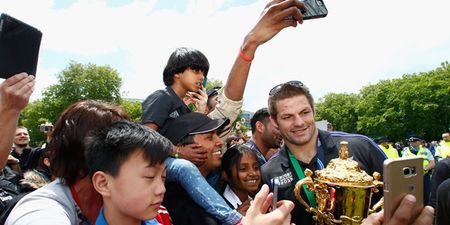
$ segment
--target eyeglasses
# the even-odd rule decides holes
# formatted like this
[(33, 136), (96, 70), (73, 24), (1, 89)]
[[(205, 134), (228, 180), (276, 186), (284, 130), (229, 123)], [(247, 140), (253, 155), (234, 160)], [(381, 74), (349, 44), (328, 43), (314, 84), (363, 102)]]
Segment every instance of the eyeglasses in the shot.
[(296, 87), (298, 87), (299, 88), (304, 86), (304, 84), (300, 81), (287, 81), (289, 82), (282, 83), (275, 86), (270, 90), (269, 95), (270, 96), (272, 96), (278, 93), (282, 86), (286, 84)]

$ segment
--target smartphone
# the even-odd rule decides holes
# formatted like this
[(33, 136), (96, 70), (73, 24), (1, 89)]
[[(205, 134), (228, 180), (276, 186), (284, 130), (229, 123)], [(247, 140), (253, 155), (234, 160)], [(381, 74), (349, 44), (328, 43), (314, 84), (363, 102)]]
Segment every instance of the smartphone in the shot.
[(304, 17), (303, 19), (306, 20), (310, 19), (321, 18), (327, 16), (328, 12), (328, 11), (323, 1), (324, 0), (302, 0), (302, 2), (305, 6), (306, 7), (306, 11), (302, 11), (302, 13)]
[(3, 13), (0, 16), (0, 77), (6, 79), (14, 75), (22, 72), (26, 72), (29, 74), (36, 75), (36, 71), (40, 46), (42, 35), (41, 31), (13, 17)]
[(423, 167), (423, 157), (408, 157), (404, 158), (388, 159), (384, 161), (383, 173), (384, 187), (384, 222), (387, 223), (392, 217), (395, 211), (399, 205), (403, 197), (408, 194), (411, 194), (415, 196), (417, 200), (414, 210), (419, 213), (423, 206), (423, 178), (424, 174)]
[(278, 192), (278, 187), (280, 183), (279, 182), (278, 178), (274, 178), (272, 179), (273, 187), (273, 192), (272, 207), (272, 211), (276, 209), (277, 208), (278, 196), (277, 198)]

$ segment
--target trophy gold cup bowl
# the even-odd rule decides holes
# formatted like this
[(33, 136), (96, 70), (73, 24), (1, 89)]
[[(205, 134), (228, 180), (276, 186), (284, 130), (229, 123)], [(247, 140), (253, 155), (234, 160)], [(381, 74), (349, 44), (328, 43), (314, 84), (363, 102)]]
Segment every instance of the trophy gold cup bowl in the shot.
[[(372, 194), (378, 192), (378, 188), (384, 186), (380, 180), (381, 176), (379, 172), (374, 173), (373, 177), (369, 175), (359, 167), (357, 162), (349, 158), (347, 146), (349, 142), (342, 141), (338, 159), (332, 159), (324, 169), (315, 171), (316, 177), (312, 178), (312, 171), (308, 169), (305, 170), (305, 178), (297, 182), (294, 190), (297, 200), (305, 207), (307, 211), (313, 214), (313, 219), (320, 225), (325, 224), (329, 225), (338, 224), (344, 224), (348, 225), (361, 224), (363, 219), (383, 205), (382, 199), (370, 209)], [(300, 194), (304, 184), (309, 191), (313, 192), (316, 199), (317, 207), (312, 207), (307, 204)]]

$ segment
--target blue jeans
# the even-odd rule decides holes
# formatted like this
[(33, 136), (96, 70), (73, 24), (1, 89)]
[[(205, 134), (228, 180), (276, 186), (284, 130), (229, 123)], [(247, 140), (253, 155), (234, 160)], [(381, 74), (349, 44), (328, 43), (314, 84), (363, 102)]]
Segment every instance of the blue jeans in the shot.
[(169, 182), (177, 182), (183, 187), (193, 200), (207, 212), (224, 224), (231, 225), (237, 224), (242, 219), (242, 215), (238, 213), (235, 209), (231, 209), (224, 200), (207, 182), (198, 169), (194, 164), (187, 160), (168, 157), (166, 161), (167, 170), (166, 181)]

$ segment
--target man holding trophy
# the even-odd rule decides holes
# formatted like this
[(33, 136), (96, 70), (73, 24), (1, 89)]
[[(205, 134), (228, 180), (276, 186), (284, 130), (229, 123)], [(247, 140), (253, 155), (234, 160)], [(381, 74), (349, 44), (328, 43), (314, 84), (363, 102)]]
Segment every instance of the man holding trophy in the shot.
[[(329, 197), (335, 199), (330, 204), (329, 199), (314, 199), (321, 194), (316, 188), (316, 195), (305, 187), (297, 188), (299, 198), (295, 197), (294, 190), (297, 182), (306, 177), (311, 177), (311, 171), (323, 169), (329, 164), (331, 160), (340, 157), (339, 149), (341, 148), (341, 141), (345, 141), (345, 152), (341, 154), (345, 159), (351, 161), (355, 171), (363, 173), (365, 177), (369, 177), (370, 184), (378, 182), (380, 175), (374, 175), (374, 179), (370, 176), (376, 172), (382, 175), (383, 162), (387, 157), (372, 140), (362, 135), (352, 134), (341, 132), (330, 132), (319, 130), (315, 126), (313, 98), (307, 87), (299, 81), (290, 81), (278, 85), (270, 90), (268, 103), (271, 122), (279, 129), (285, 143), (280, 152), (262, 167), (262, 173), (263, 183), (268, 184), (272, 191), (276, 190), (279, 200), (290, 200), (295, 203), (295, 207), (291, 213), (292, 218), (291, 222), (297, 224), (316, 224), (316, 220), (320, 224), (361, 224), (363, 217), (367, 216), (372, 191), (377, 193), (377, 185), (375, 184), (369, 187), (367, 194), (355, 200), (347, 206), (341, 204), (337, 210), (345, 211), (345, 207), (362, 212), (360, 217), (347, 217), (346, 221), (340, 220), (339, 215), (333, 217), (329, 212), (322, 213), (321, 206), (323, 201), (328, 201), (326, 210), (345, 201), (347, 189), (343, 188), (335, 188), (336, 192), (328, 192), (328, 188), (323, 188)], [(377, 202), (382, 196), (382, 190), (374, 195), (372, 202)], [(345, 183), (351, 183), (355, 174), (346, 174)], [(371, 216), (371, 223), (375, 220), (381, 221), (377, 217)], [(358, 191), (353, 195), (358, 196)]]

